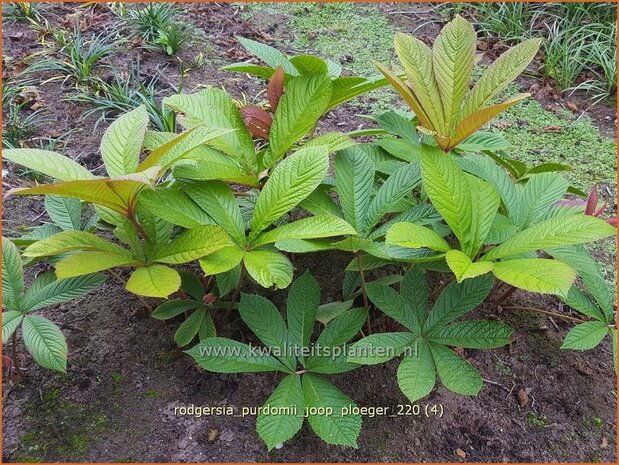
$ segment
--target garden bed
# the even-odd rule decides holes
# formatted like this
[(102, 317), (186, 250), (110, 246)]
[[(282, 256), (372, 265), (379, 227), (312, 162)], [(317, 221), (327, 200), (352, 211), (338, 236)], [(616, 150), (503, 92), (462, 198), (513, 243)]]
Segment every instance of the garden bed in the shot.
[[(179, 415), (177, 406), (261, 406), (281, 379), (272, 373), (219, 374), (202, 371), (172, 340), (179, 322), (149, 319), (139, 300), (111, 277), (96, 293), (46, 310), (44, 315), (62, 327), (70, 349), (67, 375), (54, 374), (27, 361), (27, 376), (18, 384), (3, 383), (3, 461), (158, 462), (349, 462), (492, 461), (529, 462), (616, 462), (616, 385), (609, 340), (587, 353), (558, 350), (572, 324), (525, 312), (502, 311), (488, 302), (473, 312), (474, 317), (504, 321), (516, 331), (513, 343), (499, 350), (466, 350), (465, 357), (480, 371), (485, 382), (479, 397), (461, 397), (440, 386), (418, 403), (423, 409), (419, 415), (365, 417), (357, 449), (326, 445), (305, 425), (298, 435), (270, 454), (254, 430), (255, 418), (224, 415), (201, 416)], [(251, 6), (236, 4), (184, 4), (185, 15), (205, 35), (178, 55), (188, 62), (202, 51), (206, 64), (189, 71), (182, 88), (189, 93), (201, 85), (221, 86), (236, 98), (256, 95), (262, 88), (260, 81), (220, 70), (221, 66), (248, 59), (234, 38), (239, 34), (297, 54), (307, 50), (322, 55), (324, 46), (331, 44), (325, 55), (341, 62), (345, 69), (369, 68), (369, 59), (390, 60), (392, 29), (409, 33), (424, 24), (415, 34), (433, 39), (440, 29), (440, 17), (430, 4), (361, 5), (321, 12), (322, 6)], [(576, 166), (569, 178), (589, 187), (600, 182), (602, 195), (616, 210), (615, 109), (604, 100), (589, 109), (584, 96), (565, 97), (546, 91), (546, 82), (524, 78), (518, 82), (523, 91), (535, 90), (525, 110), (517, 108), (495, 121), (514, 145), (513, 155), (526, 161), (559, 161)], [(93, 132), (97, 116), (82, 117), (89, 105), (62, 100), (74, 90), (58, 81), (39, 83), (47, 76), (36, 74), (41, 103), (54, 118), (42, 123), (33, 137), (55, 137), (77, 130), (58, 150), (95, 171), (102, 169), (98, 143), (108, 123), (102, 121)], [(397, 361), (332, 377), (332, 382), (354, 399), (359, 406), (396, 408), (408, 402), (396, 386)], [(333, 251), (297, 256), (295, 278), (308, 269), (319, 280), (323, 303), (341, 299), (341, 283), (351, 255)], [(24, 58), (41, 50), (36, 31), (24, 23), (4, 21), (3, 28), (4, 74), (21, 70)], [(179, 84), (181, 69), (176, 59), (134, 48), (109, 58), (119, 68), (140, 55), (143, 76), (151, 76), (159, 66), (168, 66), (160, 85), (161, 95), (172, 95)], [(358, 117), (362, 105), (378, 109), (399, 99), (383, 90), (329, 113), (319, 130), (352, 131), (372, 124)], [(5, 237), (45, 220), (42, 203), (27, 197), (8, 197), (3, 201), (3, 225)], [(60, 3), (44, 12), (52, 27), (70, 22), (70, 16), (79, 10), (88, 35), (99, 33), (117, 18), (103, 5), (88, 9)], [(562, 311), (558, 298), (515, 292), (508, 304)], [(608, 240), (594, 250), (612, 282), (616, 265), (616, 242)], [(225, 336), (247, 341), (251, 334), (237, 315), (217, 329)], [(366, 43), (359, 37), (351, 44), (345, 23), (353, 24), (367, 18)], [(344, 22), (332, 25), (332, 41), (322, 39), (325, 30), (315, 31), (323, 13)], [(12, 170), (3, 180), (5, 188), (21, 186), (29, 179)], [(262, 294), (283, 308), (287, 291), (260, 290)], [(440, 406), (441, 416), (422, 414), (425, 406)], [(389, 51), (382, 56), (372, 54), (387, 42)], [(351, 51), (340, 51), (336, 45), (350, 42)], [(259, 292), (258, 286), (245, 285), (243, 292)], [(523, 390), (529, 393), (527, 403), (517, 396)], [(562, 150), (576, 143), (583, 148)], [(30, 277), (43, 266), (29, 269)], [(438, 275), (429, 276), (439, 286)]]

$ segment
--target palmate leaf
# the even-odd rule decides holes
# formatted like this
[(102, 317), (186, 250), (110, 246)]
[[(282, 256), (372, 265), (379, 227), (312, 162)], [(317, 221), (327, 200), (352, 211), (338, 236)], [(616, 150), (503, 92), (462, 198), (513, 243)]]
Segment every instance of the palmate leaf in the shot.
[(417, 337), (420, 335), (421, 329), (420, 323), (417, 317), (417, 312), (412, 312), (408, 307), (404, 298), (388, 285), (373, 282), (366, 284), (367, 295), (374, 305), (387, 315), (395, 320), (407, 328)]
[(427, 334), (431, 330), (445, 325), (475, 308), (486, 298), (492, 286), (493, 282), (492, 276), (484, 275), (458, 283), (453, 283), (449, 284), (436, 300), (422, 330)]
[(287, 287), (292, 281), (294, 267), (287, 257), (277, 252), (261, 249), (257, 249), (246, 252), (243, 262), (250, 276), (263, 287), (269, 287), (273, 286), (277, 289), (282, 289)]
[(326, 113), (338, 106), (359, 96), (385, 86), (390, 82), (380, 76), (375, 76), (367, 78), (345, 76), (336, 78), (332, 82), (332, 95), (327, 108), (324, 113)]
[(423, 272), (419, 266), (412, 266), (405, 274), (400, 284), (400, 296), (406, 301), (407, 305), (415, 315), (420, 325), (424, 325), (427, 315), (427, 309), (429, 298), (429, 291), (427, 281)]
[(165, 265), (153, 264), (144, 267), (140, 267), (133, 271), (126, 284), (126, 289), (135, 294), (144, 296), (166, 298), (180, 288), (181, 280), (177, 271)]
[(273, 372), (277, 371), (286, 373), (290, 372), (283, 364), (274, 357), (260, 353), (254, 354), (248, 345), (233, 340), (220, 337), (214, 337), (205, 339), (191, 349), (185, 352), (194, 358), (197, 363), (206, 370), (218, 373), (268, 372)]
[(522, 214), (519, 220), (518, 224), (521, 228), (525, 228), (537, 222), (546, 215), (551, 208), (560, 200), (561, 200), (567, 191), (569, 184), (567, 180), (561, 176), (555, 173), (544, 173), (529, 177), (529, 178), (522, 192), (521, 201), (521, 208)]
[(308, 421), (313, 430), (321, 439), (330, 444), (343, 445), (357, 448), (357, 438), (360, 432), (362, 420), (361, 416), (353, 414), (343, 414), (342, 410), (356, 404), (334, 386), (319, 376), (308, 373), (303, 376), (302, 385), (305, 405), (309, 407), (334, 409), (332, 415), (317, 414), (308, 416)]
[(255, 239), (252, 246), (257, 246), (265, 244), (272, 243), (282, 240), (313, 239), (344, 235), (353, 235), (357, 233), (353, 227), (341, 218), (328, 215), (319, 215), (298, 220), (278, 227), (262, 234)]
[(366, 365), (372, 365), (386, 362), (398, 356), (404, 351), (406, 347), (411, 346), (416, 337), (410, 332), (393, 332), (391, 333), (382, 333), (370, 335), (363, 338), (353, 344), (349, 351), (348, 362)]
[(481, 260), (493, 260), (519, 254), (569, 245), (581, 244), (605, 238), (616, 234), (616, 229), (601, 219), (586, 215), (573, 215), (563, 218), (558, 218), (542, 221), (513, 236), (483, 256)]
[(63, 230), (77, 230), (81, 228), (81, 202), (77, 199), (59, 196), (47, 195), (44, 199), (45, 208), (52, 221)]
[(24, 299), (24, 311), (32, 311), (60, 303), (69, 301), (93, 291), (102, 285), (106, 279), (105, 275), (97, 273), (88, 275), (54, 281), (39, 288), (30, 288), (26, 293)]
[(494, 263), (493, 270), (493, 274), (499, 279), (515, 287), (532, 292), (548, 294), (556, 294), (560, 296), (566, 296), (573, 283), (577, 273), (569, 266), (557, 260), (541, 259), (537, 258), (529, 259), (521, 259), (505, 260)]
[(305, 406), (300, 375), (292, 374), (285, 377), (264, 404), (264, 408), (268, 410), (274, 409), (279, 413), (273, 414), (264, 414), (263, 411), (257, 416), (256, 423), (256, 430), (258, 434), (266, 444), (269, 451), (278, 445), (293, 437), (302, 428)]
[(123, 115), (112, 123), (103, 135), (101, 142), (101, 153), (107, 172), (110, 177), (115, 177), (136, 172), (139, 164), (139, 159), (149, 119), (145, 105), (140, 105), (139, 107)]
[(203, 257), (220, 249), (225, 247), (232, 246), (233, 242), (226, 233), (218, 225), (204, 225), (186, 231), (182, 233), (170, 243), (160, 248), (153, 260), (161, 263), (174, 264), (179, 264), (188, 262)]
[(269, 148), (264, 160), (264, 166), (271, 166), (276, 162), (299, 140), (313, 128), (326, 109), (331, 96), (331, 81), (327, 75), (307, 75), (295, 78), (287, 84), (285, 93), (279, 102), (273, 120), (269, 137)]
[(445, 129), (450, 132), (454, 126), (464, 98), (469, 88), (469, 83), (474, 64), (476, 45), (476, 35), (472, 25), (458, 15), (445, 26), (435, 41), (432, 52), (432, 63), (446, 124)]
[(226, 296), (235, 289), (240, 281), (241, 273), (241, 265), (239, 265), (226, 272), (216, 275), (216, 283), (218, 295), (220, 298)]
[(398, 368), (397, 375), (398, 385), (410, 402), (415, 402), (429, 394), (435, 386), (436, 378), (436, 374), (434, 362), (430, 348), (424, 340), (420, 339), (415, 343), (416, 353), (413, 355), (404, 357)]
[(317, 315), (321, 297), (320, 287), (316, 279), (307, 271), (294, 281), (289, 290), (287, 300), (287, 316), (288, 338), (291, 345), (303, 348), (309, 346), (310, 340)]
[(364, 152), (360, 148), (353, 147), (337, 153), (334, 166), (335, 174), (337, 181), (337, 190), (344, 217), (357, 231), (363, 231), (365, 223), (365, 216), (370, 203), (374, 178), (374, 161)]
[(2, 312), (2, 341), (4, 345), (9, 342), (11, 337), (16, 330), (22, 322), (23, 313), (19, 311), (13, 310)]
[(288, 352), (288, 329), (280, 312), (271, 301), (259, 295), (249, 294), (242, 293), (239, 308), (239, 313), (242, 319), (263, 344), (274, 351), (273, 353), (282, 363), (288, 367), (290, 371), (294, 371), (296, 367), (296, 360), (294, 356)]
[(38, 315), (28, 315), (24, 317), (22, 325), (22, 334), (25, 346), (32, 355), (35, 361), (44, 368), (62, 372), (66, 371), (67, 358), (68, 348), (64, 337), (60, 329), (52, 322)]
[(395, 223), (388, 231), (385, 240), (386, 244), (392, 244), (413, 249), (422, 248), (426, 248), (441, 252), (448, 252), (452, 247), (439, 235), (431, 229), (426, 227), (411, 223)]
[(8, 239), (3, 236), (2, 239), (2, 306), (7, 309), (12, 310), (20, 310), (22, 305), (24, 288), (24, 276), (22, 259), (16, 246)]
[(585, 350), (589, 350), (595, 347), (599, 344), (609, 331), (609, 327), (606, 323), (598, 321), (590, 321), (576, 326), (569, 331), (561, 347), (562, 349)]
[(199, 308), (191, 313), (187, 319), (180, 325), (175, 334), (174, 339), (178, 347), (182, 347), (188, 344), (197, 336), (205, 321), (211, 319), (208, 313), (208, 308)]
[(171, 319), (188, 311), (203, 307), (203, 303), (193, 300), (186, 300), (176, 299), (174, 300), (169, 300), (160, 305), (151, 313), (151, 317), (160, 320), (166, 320)]
[(577, 285), (573, 285), (570, 289), (566, 296), (562, 296), (561, 299), (563, 302), (577, 311), (585, 315), (600, 321), (606, 321), (607, 317), (591, 300)]
[(468, 362), (447, 347), (432, 342), (428, 342), (436, 368), (436, 371), (443, 385), (448, 389), (458, 394), (465, 395), (477, 395), (481, 389), (483, 381), (478, 371)]
[(332, 320), (343, 313), (351, 308), (353, 304), (353, 300), (342, 301), (344, 302), (339, 301), (331, 302), (324, 304), (320, 305), (317, 310), (315, 319), (320, 322), (326, 325)]
[(502, 323), (491, 321), (464, 321), (438, 328), (430, 332), (426, 337), (429, 341), (444, 345), (475, 349), (487, 349), (500, 347), (509, 343), (513, 330), (508, 326)]
[[(367, 318), (368, 308), (356, 308), (343, 313), (329, 322), (325, 327), (319, 336), (316, 342), (316, 346), (327, 347), (337, 347), (345, 343), (355, 336), (360, 330)], [(311, 360), (308, 360), (308, 367), (311, 366)]]
[(257, 173), (257, 167), (255, 150), (252, 138), (245, 125), (239, 110), (227, 93), (220, 88), (210, 88), (194, 94), (188, 95), (183, 94), (170, 97), (164, 99), (164, 104), (176, 111), (183, 113), (184, 117), (180, 122), (187, 128), (203, 125), (211, 129), (219, 129), (231, 131), (216, 140), (210, 142), (210, 145), (238, 161), (248, 172)]
[(250, 242), (254, 240), (256, 236), (272, 223), (297, 205), (313, 191), (323, 180), (327, 170), (329, 162), (327, 148), (323, 146), (302, 149), (293, 154), (277, 165), (262, 190), (256, 202), (251, 222)]
[(2, 153), (3, 160), (12, 162), (24, 167), (38, 172), (60, 181), (87, 180), (97, 178), (84, 167), (66, 156), (50, 151), (35, 149), (4, 149)]
[(467, 116), (486, 105), (524, 70), (532, 60), (537, 52), (541, 43), (541, 39), (529, 39), (515, 46), (504, 53), (493, 63), (488, 67), (467, 97), (462, 110), (462, 115)]

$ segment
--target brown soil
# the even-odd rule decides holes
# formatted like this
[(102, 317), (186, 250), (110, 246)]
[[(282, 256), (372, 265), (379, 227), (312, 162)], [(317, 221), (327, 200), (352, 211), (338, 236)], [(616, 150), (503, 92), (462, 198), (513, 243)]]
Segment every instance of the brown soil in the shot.
[[(516, 336), (512, 345), (498, 350), (468, 351), (465, 355), (487, 381), (478, 397), (457, 396), (440, 386), (418, 405), (440, 405), (442, 417), (410, 416), (365, 418), (358, 449), (327, 446), (305, 424), (301, 432), (281, 449), (269, 454), (254, 430), (255, 419), (220, 416), (198, 418), (174, 415), (175, 406), (262, 406), (281, 377), (276, 374), (222, 375), (200, 371), (172, 340), (179, 321), (161, 322), (143, 315), (139, 300), (111, 278), (99, 291), (82, 299), (45, 310), (45, 315), (62, 327), (69, 344), (69, 368), (65, 376), (39, 368), (28, 359), (26, 377), (20, 384), (3, 386), (3, 461), (196, 462), (351, 462), (379, 462), (462, 461), (456, 450), (466, 453), (466, 461), (481, 462), (616, 462), (616, 386), (609, 342), (585, 353), (558, 350), (571, 324), (526, 313), (501, 313), (489, 303), (473, 312), (471, 318), (499, 318), (514, 328)], [(184, 85), (188, 91), (200, 84), (224, 85), (234, 96), (255, 95), (262, 84), (217, 70), (224, 63), (241, 60), (234, 36), (240, 34), (268, 42), (273, 35), (285, 33), (283, 28), (250, 24), (240, 19), (230, 4), (191, 5), (191, 19), (206, 32), (212, 46), (206, 56), (209, 65), (192, 73)], [(61, 100), (68, 90), (56, 83), (44, 85), (42, 94), (58, 118), (40, 133), (85, 127), (62, 151), (95, 169), (99, 166), (98, 144), (106, 123), (92, 133), (94, 118), (82, 119), (83, 106)], [(408, 403), (396, 386), (397, 360), (382, 366), (364, 367), (329, 379), (362, 406), (395, 406)], [(351, 258), (343, 252), (297, 256), (295, 276), (309, 269), (320, 281), (324, 302), (340, 299), (343, 270)], [(4, 231), (15, 232), (22, 224), (31, 225), (44, 221), (42, 203), (35, 199), (9, 198), (4, 200)], [(27, 27), (15, 23), (3, 29), (4, 54), (18, 61), (41, 48), (31, 46), (37, 36)], [(342, 108), (325, 121), (325, 126), (349, 131), (359, 125), (353, 109)], [(530, 305), (560, 311), (558, 300), (516, 292), (511, 298), (510, 305)], [(235, 339), (245, 340), (250, 332), (236, 316), (223, 331)], [(163, 62), (161, 56), (153, 54), (141, 57), (145, 74)], [(58, 22), (76, 8), (67, 4), (53, 7)], [(282, 307), (287, 292), (260, 291)], [(172, 86), (178, 85), (178, 65), (170, 61), (168, 77)], [(529, 391), (529, 403), (521, 408), (516, 394), (521, 388)], [(613, 108), (598, 106), (591, 116), (613, 113)], [(401, 22), (420, 20), (413, 15), (392, 16)], [(414, 5), (385, 5), (380, 8), (410, 8)], [(39, 265), (29, 270), (30, 278), (43, 267)], [(111, 15), (103, 7), (97, 8), (98, 14)], [(257, 288), (246, 286), (244, 292), (258, 292)], [(429, 7), (418, 4), (418, 15)], [(131, 50), (125, 58), (137, 55), (138, 50)]]

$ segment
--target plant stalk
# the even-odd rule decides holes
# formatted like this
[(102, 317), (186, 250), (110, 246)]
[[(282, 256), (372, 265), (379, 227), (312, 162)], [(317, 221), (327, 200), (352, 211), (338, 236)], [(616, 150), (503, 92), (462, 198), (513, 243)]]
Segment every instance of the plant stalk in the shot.
[(508, 290), (503, 293), (494, 303), (494, 304), (499, 305), (506, 301), (517, 289), (516, 287), (512, 286), (510, 286)]
[(362, 255), (360, 251), (356, 253), (360, 279), (360, 285), (361, 287), (364, 306), (368, 309), (368, 317), (366, 323), (366, 328), (369, 336), (372, 334), (371, 327), (371, 319), (369, 311), (369, 303), (367, 295), (365, 278), (362, 263)]
[(21, 367), (19, 365), (17, 357), (16, 340), (16, 335), (17, 331), (14, 331), (11, 337), (12, 354), (13, 366), (14, 366), (17, 377), (17, 379), (22, 379), (23, 375), (21, 371)]
[(513, 310), (530, 311), (539, 313), (547, 315), (554, 317), (582, 323), (588, 322), (589, 320), (582, 319), (561, 314), (562, 313), (553, 312), (533, 307), (509, 306), (499, 306), (500, 309), (505, 310)]
[(239, 281), (236, 287), (230, 303), (230, 305), (225, 315), (226, 319), (228, 318), (238, 297), (239, 296), (244, 277), (245, 277), (245, 268), (242, 262), (241, 265), (241, 270), (240, 274)]

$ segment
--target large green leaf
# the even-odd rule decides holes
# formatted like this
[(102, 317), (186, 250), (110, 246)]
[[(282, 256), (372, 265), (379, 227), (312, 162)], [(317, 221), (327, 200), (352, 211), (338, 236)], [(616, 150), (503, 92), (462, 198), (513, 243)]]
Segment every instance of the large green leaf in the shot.
[(232, 237), (239, 246), (243, 246), (246, 240), (245, 235), (245, 223), (242, 216), (236, 199), (230, 187), (222, 182), (214, 181), (212, 182), (192, 182), (183, 184), (183, 189), (196, 204), (200, 206), (212, 219)]
[(49, 238), (36, 242), (25, 249), (23, 253), (24, 257), (34, 258), (58, 255), (62, 253), (78, 250), (83, 251), (100, 251), (122, 256), (129, 258), (133, 258), (130, 253), (126, 249), (93, 234), (83, 231), (63, 231)]
[(283, 156), (291, 147), (314, 127), (320, 117), (326, 109), (331, 97), (331, 79), (326, 75), (314, 74), (316, 75), (306, 75), (294, 78), (286, 85), (285, 92), (278, 104), (273, 120), (269, 136), (269, 149), (265, 159), (265, 166), (271, 166)]
[(182, 123), (186, 127), (194, 127), (201, 124), (212, 129), (234, 130), (208, 143), (236, 160), (249, 172), (256, 173), (257, 169), (255, 150), (252, 138), (243, 122), (241, 114), (229, 95), (222, 89), (212, 87), (196, 94), (188, 95), (182, 94), (163, 99), (165, 104), (176, 111), (185, 114)]
[(302, 383), (305, 406), (312, 408), (332, 409), (333, 414), (327, 415), (320, 413), (307, 416), (309, 424), (317, 435), (323, 440), (329, 444), (344, 445), (357, 447), (357, 438), (360, 432), (362, 420), (360, 415), (350, 413), (346, 414), (345, 409), (357, 405), (334, 386), (319, 376), (307, 373), (303, 377)]
[(344, 217), (357, 231), (361, 231), (365, 229), (365, 216), (369, 208), (374, 180), (374, 161), (358, 147), (354, 147), (338, 152), (335, 157), (334, 169), (337, 182), (337, 191)]
[(297, 221), (283, 225), (260, 235), (256, 239), (253, 243), (253, 247), (282, 240), (312, 239), (330, 237), (344, 235), (352, 235), (356, 234), (355, 229), (343, 219), (328, 215), (320, 215), (301, 219)]
[(61, 279), (83, 276), (117, 267), (126, 266), (136, 266), (141, 263), (137, 258), (125, 255), (121, 255), (104, 251), (79, 251), (66, 256), (56, 263), (56, 276)]
[(277, 289), (282, 289), (287, 287), (292, 281), (294, 267), (287, 257), (277, 252), (260, 249), (247, 251), (244, 258), (244, 264), (250, 276), (262, 286), (267, 288), (273, 286)]
[(471, 175), (466, 175), (469, 186), (472, 214), (469, 241), (465, 245), (465, 251), (472, 257), (476, 255), (479, 251), (480, 247), (484, 244), (496, 217), (500, 202), (499, 195), (492, 185), (482, 180)]
[[(269, 451), (278, 445), (293, 437), (301, 428), (303, 423), (305, 406), (301, 381), (301, 377), (296, 374), (292, 374), (285, 377), (265, 403), (263, 409), (256, 418), (256, 430), (258, 434), (266, 444)], [(270, 413), (265, 415), (265, 410)]]
[(443, 385), (448, 389), (458, 394), (465, 395), (477, 395), (481, 389), (483, 384), (482, 378), (478, 371), (469, 363), (450, 349), (439, 344), (428, 342), (436, 368), (437, 373)]
[(464, 280), (476, 277), (492, 271), (494, 266), (493, 262), (484, 261), (478, 262), (474, 262), (465, 254), (458, 250), (449, 250), (445, 256), (447, 264), (454, 274), (458, 283), (462, 282)]
[(2, 312), (2, 341), (4, 345), (9, 342), (11, 337), (16, 330), (22, 322), (23, 313), (19, 311), (13, 310)]
[(16, 246), (8, 239), (3, 236), (2, 239), (2, 306), (7, 309), (12, 310), (20, 310), (21, 308), (24, 289), (24, 280), (23, 263)]
[(547, 213), (558, 201), (562, 199), (568, 188), (569, 184), (567, 180), (561, 176), (555, 173), (543, 173), (529, 177), (529, 178), (522, 192), (522, 196), (521, 205), (522, 215), (518, 224), (522, 228), (526, 228), (542, 219)]
[(419, 320), (417, 318), (418, 308), (416, 312), (409, 308), (404, 298), (392, 288), (384, 284), (372, 282), (366, 285), (367, 295), (374, 305), (386, 314), (407, 328), (418, 338), (421, 328)]
[(311, 336), (320, 302), (320, 287), (316, 279), (307, 271), (295, 280), (289, 290), (287, 300), (287, 320), (289, 339), (290, 345), (302, 348), (309, 346)]
[(167, 221), (185, 228), (192, 228), (201, 225), (210, 224), (214, 223), (211, 217), (190, 198), (186, 193), (174, 188), (160, 188), (143, 190), (140, 194), (138, 200), (140, 205), (152, 213)]
[(84, 180), (93, 179), (96, 177), (85, 168), (66, 156), (51, 151), (35, 149), (6, 149), (1, 152), (3, 160), (12, 162), (19, 165), (46, 175), (57, 180), (64, 181)]
[(576, 326), (569, 331), (561, 347), (563, 349), (581, 350), (582, 351), (591, 349), (595, 347), (599, 344), (609, 331), (609, 329), (606, 323), (598, 321), (590, 321)]
[(401, 202), (421, 180), (419, 165), (415, 163), (403, 166), (392, 173), (379, 189), (372, 201), (368, 209), (364, 226), (366, 231), (374, 227), (382, 218), (385, 214), (397, 211)]
[(424, 327), (424, 333), (427, 333), (433, 329), (443, 326), (470, 311), (483, 302), (490, 291), (493, 283), (493, 278), (489, 275), (482, 276), (467, 280), (461, 283), (453, 283), (449, 284), (436, 300), (426, 321)]
[(563, 218), (556, 218), (540, 222), (515, 235), (483, 256), (481, 260), (494, 260), (533, 251), (549, 249), (569, 245), (579, 244), (594, 241), (615, 235), (617, 230), (600, 218), (584, 215), (574, 215)]
[(398, 356), (408, 347), (410, 347), (415, 338), (413, 334), (408, 332), (392, 332), (390, 333), (380, 333), (364, 337), (352, 345), (349, 350), (347, 361), (365, 365), (372, 365), (386, 362)]
[(242, 319), (263, 344), (271, 349), (271, 353), (284, 363), (293, 372), (296, 367), (296, 361), (295, 356), (289, 353), (288, 336), (288, 331), (282, 315), (274, 304), (266, 298), (259, 295), (249, 294), (242, 293), (239, 307), (239, 312)]
[(132, 273), (127, 282), (126, 289), (134, 294), (151, 297), (157, 297), (166, 298), (171, 294), (178, 290), (181, 282), (180, 277), (176, 271), (170, 267), (158, 264), (154, 264), (144, 267), (139, 267)]
[(179, 327), (175, 334), (174, 339), (178, 347), (183, 347), (190, 343), (198, 334), (202, 326), (205, 319), (210, 319), (207, 308), (199, 308), (191, 313)]
[(429, 298), (429, 291), (427, 282), (424, 274), (422, 270), (419, 266), (412, 266), (405, 274), (400, 284), (400, 296), (406, 301), (407, 305), (415, 315), (420, 325), (424, 324), (428, 313), (427, 309)]
[(107, 172), (110, 177), (115, 177), (135, 172), (138, 167), (140, 155), (149, 119), (145, 105), (140, 105), (139, 107), (123, 115), (112, 123), (103, 135), (101, 142), (101, 153)]
[(280, 65), (286, 73), (294, 76), (298, 74), (295, 68), (287, 57), (281, 52), (275, 48), (265, 44), (243, 37), (237, 36), (237, 39), (242, 46), (249, 52), (271, 67), (274, 68)]
[(398, 385), (410, 402), (415, 402), (429, 394), (435, 386), (436, 377), (434, 361), (429, 347), (424, 340), (420, 339), (415, 343), (416, 353), (413, 355), (404, 357), (398, 368), (397, 375)]
[(487, 68), (467, 97), (461, 112), (462, 116), (466, 116), (478, 110), (486, 105), (527, 67), (537, 52), (541, 43), (541, 39), (531, 39), (520, 43), (504, 53)]
[[(368, 312), (367, 308), (356, 308), (343, 313), (329, 322), (322, 331), (316, 342), (316, 346), (323, 347), (336, 347), (345, 343), (355, 336), (360, 330), (367, 318)], [(308, 367), (311, 366), (310, 360), (308, 360)]]
[(61, 372), (65, 372), (66, 368), (68, 348), (64, 337), (58, 326), (43, 317), (36, 315), (28, 315), (24, 317), (22, 325), (22, 334), (25, 346), (32, 355), (35, 361), (42, 367)]
[(411, 223), (396, 223), (387, 232), (385, 240), (386, 244), (392, 244), (412, 249), (425, 248), (441, 252), (447, 252), (452, 248), (443, 238), (430, 228)]
[(239, 265), (245, 256), (245, 251), (234, 244), (233, 246), (222, 248), (204, 257), (200, 258), (199, 262), (202, 269), (207, 276), (223, 273), (228, 271)]
[(251, 228), (250, 241), (254, 239), (257, 235), (276, 220), (289, 211), (310, 194), (323, 180), (329, 165), (327, 147), (321, 146), (301, 149), (281, 162), (273, 171), (257, 199), (251, 222)]
[(504, 346), (510, 342), (510, 338), (513, 332), (510, 327), (502, 323), (491, 321), (463, 321), (438, 328), (430, 332), (426, 337), (429, 341), (444, 345), (475, 349), (486, 349)]
[(469, 83), (474, 64), (476, 45), (476, 35), (472, 25), (458, 15), (444, 27), (434, 43), (432, 54), (433, 69), (441, 100), (446, 123), (445, 127), (449, 132), (453, 129), (464, 98), (469, 88)]
[(259, 186), (259, 181), (257, 173), (247, 173), (238, 162), (218, 150), (205, 146), (200, 146), (192, 151), (180, 161), (175, 164), (173, 174), (176, 179), (207, 180), (218, 180), (257, 187)]
[(31, 311), (36, 310), (59, 303), (69, 301), (92, 291), (101, 286), (106, 281), (106, 276), (99, 273), (54, 281), (42, 287), (32, 291), (32, 288), (26, 292), (24, 300), (24, 310)]
[(421, 172), (425, 188), (432, 203), (456, 236), (462, 245), (464, 250), (471, 241), (471, 231), (473, 215), (473, 211), (468, 180), (450, 155), (443, 153), (439, 148), (423, 145), (421, 160)]
[(556, 294), (560, 296), (567, 296), (576, 276), (576, 272), (568, 265), (556, 260), (534, 258), (530, 259), (520, 259), (506, 260), (494, 263), (493, 270), (493, 274), (499, 279), (515, 287), (532, 292), (548, 294)]
[(606, 321), (606, 316), (577, 285), (573, 285), (570, 289), (566, 296), (561, 297), (562, 301), (577, 311), (585, 315), (600, 321)]
[(169, 244), (160, 248), (156, 256), (153, 260), (161, 263), (174, 264), (179, 264), (189, 262), (207, 255), (225, 247), (233, 245), (233, 243), (225, 231), (216, 225), (204, 225), (186, 231), (182, 233)]
[(169, 300), (160, 305), (151, 313), (151, 317), (160, 320), (166, 320), (171, 319), (188, 311), (203, 307), (204, 305), (200, 302), (193, 300), (185, 300), (176, 299), (172, 300)]
[(260, 351), (253, 351), (249, 345), (232, 340), (220, 337), (215, 337), (202, 340), (198, 345), (186, 351), (203, 368), (209, 371), (220, 373), (267, 372), (272, 371), (288, 372), (289, 370), (279, 361), (275, 358)]
[(47, 195), (44, 199), (45, 208), (52, 221), (63, 230), (78, 230), (81, 226), (81, 204), (80, 200), (72, 198), (59, 196)]

